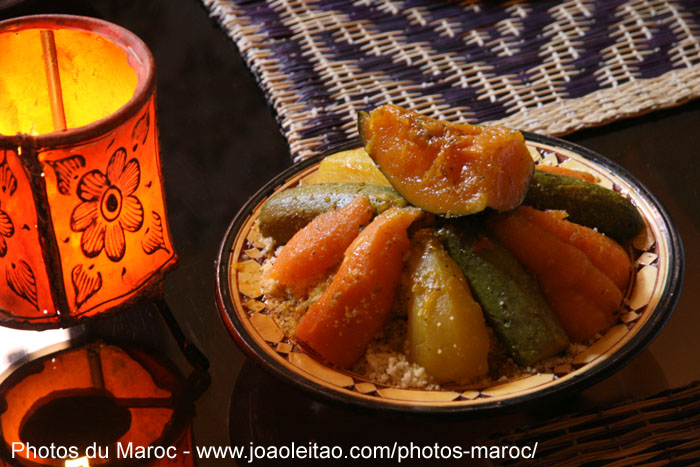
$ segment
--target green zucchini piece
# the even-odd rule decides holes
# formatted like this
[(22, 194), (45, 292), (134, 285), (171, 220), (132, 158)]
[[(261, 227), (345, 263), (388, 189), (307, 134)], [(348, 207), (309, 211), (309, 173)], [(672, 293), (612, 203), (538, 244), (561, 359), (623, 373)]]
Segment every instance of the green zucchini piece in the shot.
[(278, 244), (284, 244), (299, 230), (317, 216), (332, 209), (340, 209), (351, 201), (359, 194), (366, 196), (375, 210), (380, 213), (391, 207), (403, 207), (408, 204), (392, 187), (372, 185), (361, 183), (327, 183), (300, 186), (294, 187), (277, 193), (269, 198), (261, 208), (259, 216), (259, 225), (262, 235), (273, 238)]
[(567, 336), (542, 295), (535, 281), (508, 251), (494, 240), (487, 237), (473, 219), (455, 220), (451, 225), (441, 228), (438, 233), (448, 252), (460, 267), (466, 277), (475, 297), (482, 307), (485, 317), (508, 352), (519, 365), (528, 366), (540, 360), (557, 354), (567, 348), (569, 343)]
[(567, 220), (575, 223), (596, 229), (620, 243), (624, 243), (633, 238), (643, 229), (644, 222), (638, 211), (630, 201), (612, 190), (607, 189), (599, 185), (572, 177), (536, 170), (523, 203), (541, 210), (551, 209), (564, 210), (569, 214)]

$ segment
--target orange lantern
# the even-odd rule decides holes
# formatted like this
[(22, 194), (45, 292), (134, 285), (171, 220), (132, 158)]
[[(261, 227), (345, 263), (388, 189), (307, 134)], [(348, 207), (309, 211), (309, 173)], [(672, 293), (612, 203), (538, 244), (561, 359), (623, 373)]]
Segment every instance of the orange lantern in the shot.
[(80, 319), (123, 307), (136, 300), (159, 295), (162, 277), (178, 263), (168, 228), (160, 164), (156, 121), (154, 64), (149, 50), (139, 38), (122, 28), (97, 19), (62, 15), (43, 15), (0, 21), (0, 106), (0, 325), (36, 329), (68, 326)]
[(10, 374), (0, 386), (0, 465), (43, 466), (132, 465), (155, 467), (170, 465), (191, 466), (195, 464), (192, 425), (195, 401), (207, 386), (202, 384), (203, 373), (196, 371), (186, 380), (171, 362), (136, 348), (95, 341), (89, 343), (51, 353), (23, 365)]

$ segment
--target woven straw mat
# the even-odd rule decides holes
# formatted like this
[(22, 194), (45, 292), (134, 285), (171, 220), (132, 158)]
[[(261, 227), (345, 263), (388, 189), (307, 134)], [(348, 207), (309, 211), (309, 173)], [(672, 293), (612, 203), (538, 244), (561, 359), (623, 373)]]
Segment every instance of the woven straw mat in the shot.
[(537, 467), (552, 466), (598, 466), (619, 467), (632, 465), (650, 467), (672, 465), (677, 466), (700, 465), (700, 380), (685, 387), (669, 390), (640, 401), (620, 405), (596, 412), (589, 411), (549, 421), (543, 425), (524, 427), (513, 433), (493, 436), (490, 440), (494, 445), (532, 445), (538, 443), (536, 461)]
[(235, 42), (273, 108), (295, 159), (302, 159), (357, 138), (355, 113), (391, 102), (444, 120), (496, 124), (552, 135), (556, 135), (679, 104), (700, 95), (700, 1), (611, 0), (464, 2), (417, 0), (391, 1), (286, 0), (202, 0)]

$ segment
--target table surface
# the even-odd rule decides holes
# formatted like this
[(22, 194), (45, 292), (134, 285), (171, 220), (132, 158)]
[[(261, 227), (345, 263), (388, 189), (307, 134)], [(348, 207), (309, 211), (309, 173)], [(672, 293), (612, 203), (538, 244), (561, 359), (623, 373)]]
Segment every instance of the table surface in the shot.
[[(76, 0), (60, 2), (30, 0), (0, 11), (0, 19), (27, 14), (66, 13), (98, 17), (126, 27), (142, 38), (152, 51), (156, 61), (158, 81), (158, 122), (170, 225), (181, 264), (165, 281), (165, 298), (185, 335), (197, 345), (210, 361), (211, 384), (196, 403), (194, 434), (197, 445), (246, 445), (250, 442), (278, 446), (290, 443), (356, 444), (398, 442), (462, 444), (531, 424), (544, 423), (554, 417), (652, 395), (664, 389), (684, 385), (700, 377), (700, 315), (697, 305), (700, 301), (700, 190), (699, 185), (700, 101), (569, 135), (565, 139), (589, 148), (624, 166), (659, 198), (678, 227), (685, 247), (686, 271), (682, 295), (670, 320), (652, 344), (614, 375), (579, 394), (538, 407), (528, 407), (503, 415), (438, 418), (379, 413), (328, 404), (310, 397), (265, 373), (241, 353), (220, 320), (214, 297), (215, 257), (227, 227), (241, 205), (265, 182), (291, 164), (287, 146), (258, 86), (244, 65), (234, 45), (197, 0)], [(5, 378), (10, 365), (29, 359), (33, 352), (71, 336), (86, 335), (129, 341), (172, 359), (185, 373), (191, 370), (159, 316), (146, 304), (76, 329), (40, 332), (0, 329), (0, 370)], [(199, 460), (197, 465), (214, 465), (215, 461)]]

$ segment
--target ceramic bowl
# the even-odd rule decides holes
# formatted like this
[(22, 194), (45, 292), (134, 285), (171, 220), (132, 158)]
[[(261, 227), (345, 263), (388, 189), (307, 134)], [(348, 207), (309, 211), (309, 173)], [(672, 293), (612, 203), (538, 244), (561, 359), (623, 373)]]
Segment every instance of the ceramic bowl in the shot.
[[(283, 333), (266, 311), (261, 289), (261, 266), (264, 244), (255, 225), (262, 203), (273, 193), (293, 186), (317, 171), (322, 155), (294, 165), (266, 184), (243, 206), (233, 220), (221, 245), (216, 268), (217, 280), (217, 303), (225, 326), (243, 351), (271, 373), (322, 398), (365, 407), (398, 411), (439, 413), (489, 411), (541, 400), (545, 398), (581, 390), (616, 371), (650, 343), (668, 319), (677, 301), (683, 278), (684, 260), (681, 240), (666, 211), (650, 191), (622, 167), (587, 149), (559, 139), (524, 133), (528, 148), (538, 164), (557, 165), (584, 170), (594, 174), (600, 184), (615, 190), (632, 201), (645, 221), (645, 230), (632, 242), (631, 251), (635, 269), (632, 284), (626, 293), (620, 321), (583, 352), (576, 355), (571, 365), (561, 365), (546, 373), (535, 374), (495, 384), (466, 390), (449, 387), (432, 391), (381, 386), (351, 372), (330, 367), (308, 355)], [(356, 142), (338, 150), (360, 146)]]

